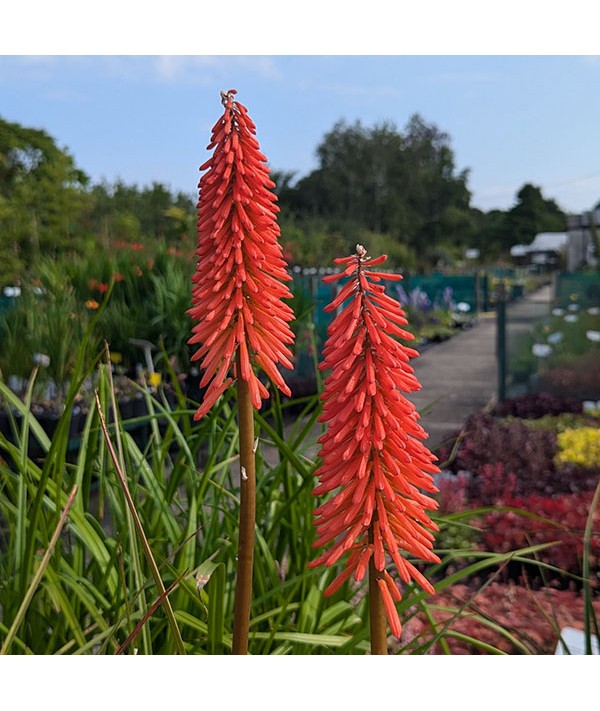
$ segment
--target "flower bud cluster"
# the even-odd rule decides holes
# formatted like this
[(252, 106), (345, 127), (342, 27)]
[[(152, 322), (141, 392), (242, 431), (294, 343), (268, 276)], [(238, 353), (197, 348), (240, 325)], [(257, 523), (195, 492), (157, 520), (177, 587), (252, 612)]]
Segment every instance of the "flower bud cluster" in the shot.
[(235, 100), (236, 90), (221, 93), (225, 111), (213, 128), (208, 150), (214, 150), (212, 157), (199, 168), (204, 172), (199, 182), (197, 267), (193, 279), (191, 317), (195, 323), (189, 344), (200, 344), (191, 360), (199, 360), (204, 373), (199, 387), (206, 389), (202, 403), (195, 415), (195, 419), (202, 418), (237, 377), (248, 383), (253, 406), (258, 410), (269, 393), (256, 372), (261, 369), (284, 394), (291, 395), (277, 365), (292, 369), (292, 354), (288, 347), (295, 339), (289, 325), (294, 317), (291, 307), (282, 300), (293, 297), (286, 283), (290, 279), (279, 241), (280, 232), (276, 219), (278, 209), (268, 166), (255, 137), (256, 129), (245, 107)]
[(433, 592), (433, 588), (420, 571), (401, 552), (429, 562), (440, 562), (432, 550), (435, 526), (426, 512), (437, 508), (437, 501), (427, 495), (438, 492), (432, 476), (439, 471), (434, 456), (420, 441), (428, 436), (418, 422), (418, 412), (404, 394), (421, 388), (408, 359), (419, 354), (398, 340), (412, 340), (412, 334), (404, 329), (408, 322), (399, 303), (386, 294), (381, 279), (398, 280), (400, 275), (379, 272), (371, 268), (386, 261), (386, 256), (369, 259), (364, 248), (358, 245), (356, 254), (336, 261), (344, 271), (324, 278), (326, 282), (348, 279), (325, 310), (338, 312), (329, 329), (321, 368), (330, 372), (324, 383), (322, 422), (327, 423), (327, 429), (320, 439), (320, 464), (316, 473), (319, 482), (313, 493), (320, 496), (334, 493), (315, 510), (317, 535), (315, 547), (329, 546), (310, 566), (331, 566), (347, 554), (346, 566), (325, 592), (331, 594), (353, 575), (356, 581), (362, 580), (372, 560), (392, 633), (400, 636), (401, 626), (395, 605), (402, 597), (396, 583), (387, 569), (389, 560), (393, 563), (402, 582), (414, 580), (426, 591)]

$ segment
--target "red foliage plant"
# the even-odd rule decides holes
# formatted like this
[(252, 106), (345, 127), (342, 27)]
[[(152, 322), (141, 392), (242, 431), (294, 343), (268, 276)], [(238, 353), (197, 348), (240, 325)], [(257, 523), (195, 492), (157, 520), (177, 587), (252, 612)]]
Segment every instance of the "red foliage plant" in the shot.
[[(424, 643), (435, 639), (439, 628), (449, 622), (448, 633), (443, 636), (452, 654), (488, 654), (487, 650), (478, 644), (490, 645), (507, 654), (521, 654), (525, 651), (532, 654), (554, 654), (559, 638), (558, 630), (567, 626), (583, 630), (584, 604), (582, 597), (573, 591), (548, 588), (537, 591), (516, 585), (494, 582), (476, 592), (465, 585), (454, 585), (429, 599), (429, 617), (420, 611), (406, 624), (402, 641), (408, 645)], [(443, 653), (443, 647), (436, 641), (428, 653), (433, 654)], [(595, 616), (600, 616), (600, 600), (594, 600), (592, 604)], [(503, 634), (499, 627), (510, 633), (512, 638)], [(524, 649), (514, 643), (514, 639), (518, 640)], [(456, 609), (462, 609), (462, 613), (457, 616)]]
[(281, 299), (291, 299), (292, 295), (286, 283), (290, 278), (278, 239), (280, 233), (276, 218), (279, 210), (264, 156), (255, 137), (256, 128), (245, 107), (235, 100), (236, 89), (221, 93), (224, 112), (213, 128), (208, 150), (214, 149), (213, 156), (199, 168), (204, 172), (199, 182), (197, 267), (193, 279), (191, 317), (196, 323), (189, 344), (201, 344), (191, 360), (200, 360), (204, 373), (199, 387), (207, 388), (195, 419), (203, 417), (237, 377), (247, 382), (254, 408), (259, 409), (268, 392), (255, 373), (255, 367), (263, 371), (284, 394), (291, 395), (277, 365), (292, 369), (292, 354), (287, 345), (293, 343), (294, 337), (289, 325), (294, 317), (292, 309)]
[(443, 476), (439, 479), (438, 484), (439, 492), (438, 499), (440, 512), (446, 514), (464, 511), (467, 507), (467, 498), (469, 482), (467, 473), (462, 472), (456, 475)]
[(557, 415), (568, 412), (573, 413), (582, 413), (582, 401), (573, 397), (556, 395), (551, 392), (542, 391), (525, 394), (504, 400), (496, 404), (491, 413), (497, 417), (505, 417), (510, 416), (529, 419), (536, 419), (548, 415)]
[[(481, 543), (483, 548), (497, 552), (507, 552), (532, 545), (556, 542), (552, 547), (539, 551), (537, 555), (540, 561), (557, 567), (562, 572), (580, 575), (584, 544), (583, 535), (593, 499), (592, 490), (576, 493), (550, 497), (531, 494), (525, 497), (510, 497), (498, 502), (504, 506), (526, 511), (533, 516), (524, 516), (516, 511), (498, 510), (485, 515)], [(600, 581), (600, 511), (595, 510), (593, 514), (590, 548), (590, 563), (593, 587), (598, 588)], [(556, 579), (557, 573), (550, 570), (545, 573), (548, 579)]]
[[(472, 521), (480, 531), (478, 547), (483, 550), (505, 553), (537, 544), (554, 543), (551, 547), (538, 551), (536, 555), (541, 563), (554, 566), (560, 570), (546, 570), (543, 575), (554, 585), (565, 585), (569, 580), (565, 574), (580, 576), (582, 571), (583, 536), (594, 495), (593, 488), (567, 493), (561, 491), (548, 495), (529, 491), (525, 494), (516, 493), (517, 477), (511, 472), (507, 472), (503, 463), (483, 464), (476, 477), (468, 477), (465, 472), (451, 477), (445, 476), (440, 485), (440, 509), (443, 514), (473, 508), (493, 506), (498, 508)], [(593, 513), (590, 563), (593, 587), (600, 588), (600, 510)], [(515, 563), (508, 566), (509, 578), (519, 580), (523, 566)], [(532, 562), (527, 568), (531, 571), (537, 565)]]
[(402, 393), (418, 390), (420, 385), (407, 361), (418, 353), (402, 344), (397, 338), (410, 340), (414, 337), (402, 328), (407, 322), (399, 303), (385, 294), (381, 279), (397, 280), (402, 276), (375, 271), (371, 268), (384, 262), (387, 257), (367, 258), (365, 249), (358, 244), (355, 255), (334, 261), (344, 267), (342, 272), (323, 278), (328, 283), (349, 277), (335, 298), (324, 310), (329, 311), (340, 309), (329, 328), (320, 369), (330, 371), (321, 397), (325, 404), (319, 421), (327, 422), (327, 432), (319, 439), (321, 463), (316, 472), (319, 483), (313, 494), (335, 494), (315, 510), (317, 535), (315, 547), (333, 544), (310, 564), (331, 566), (348, 553), (346, 566), (324, 593), (331, 594), (352, 576), (360, 582), (371, 565), (381, 595), (392, 633), (399, 637), (401, 625), (394, 602), (401, 599), (400, 591), (386, 567), (386, 553), (394, 564), (402, 581), (415, 580), (425, 591), (433, 592), (433, 586), (400, 551), (430, 562), (440, 562), (432, 550), (434, 537), (431, 530), (438, 530), (425, 511), (437, 508), (437, 501), (421, 492), (437, 493), (432, 474), (438, 472), (434, 456), (420, 441), (428, 436), (417, 421), (418, 412)]

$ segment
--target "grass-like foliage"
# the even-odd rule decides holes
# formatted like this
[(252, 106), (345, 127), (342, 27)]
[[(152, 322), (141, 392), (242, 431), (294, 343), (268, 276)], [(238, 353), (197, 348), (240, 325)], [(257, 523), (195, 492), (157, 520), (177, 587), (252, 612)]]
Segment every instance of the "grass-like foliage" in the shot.
[[(80, 353), (65, 401), (65, 408), (51, 439), (32, 412), (33, 378), (25, 400), (18, 399), (0, 378), (0, 408), (10, 424), (0, 435), (0, 651), (4, 654), (227, 654), (231, 653), (239, 497), (238, 431), (235, 402), (224, 397), (203, 420), (192, 420), (197, 407), (178, 390), (175, 406), (141, 388), (149, 413), (135, 420), (121, 421), (105, 353), (93, 358)], [(311, 569), (313, 530), (315, 452), (320, 409), (317, 396), (294, 401), (280, 399), (277, 392), (256, 417), (257, 447), (257, 503), (256, 546), (249, 648), (251, 654), (366, 654), (370, 647), (365, 587), (348, 582), (330, 598), (322, 595), (339, 570)], [(396, 642), (391, 651), (415, 654), (452, 651), (448, 641), (468, 633), (457, 631), (456, 621), (479, 614), (467, 605), (448, 604), (443, 619), (436, 613), (441, 603), (409, 584), (397, 609), (413, 636)], [(428, 572), (439, 595), (459, 583), (471, 583), (479, 574), (488, 586), (490, 575), (511, 560), (535, 564), (544, 545), (497, 553), (462, 549), (458, 542), (454, 548), (437, 549), (443, 563)], [(91, 380), (96, 392), (81, 433), (74, 440), (70, 430), (71, 407), (80, 389)], [(515, 632), (480, 612), (479, 622), (510, 640), (521, 653), (532, 651)], [(502, 653), (503, 648), (484, 637), (470, 641), (471, 648), (484, 653)], [(461, 526), (461, 513), (438, 518), (441, 528)], [(416, 634), (410, 619), (429, 619), (428, 631)], [(594, 632), (595, 619), (589, 596), (586, 605), (587, 628)]]
[[(72, 382), (70, 396), (51, 440), (33, 415), (28, 398), (23, 403), (0, 381), (0, 399), (11, 420), (11, 433), (0, 435), (0, 580), (0, 639), (3, 653), (223, 653), (230, 651), (236, 557), (239, 480), (235, 404), (225, 400), (199, 423), (193, 421), (196, 404), (187, 402), (181, 393), (175, 408), (145, 392), (149, 415), (122, 423), (115, 406), (110, 369), (101, 363), (94, 373), (82, 373)], [(315, 397), (293, 405), (305, 407), (306, 415), (284, 433), (285, 408), (275, 396), (274, 406), (257, 417), (258, 521), (250, 652), (258, 654), (333, 650), (348, 643), (362, 622), (350, 601), (321, 601), (321, 591), (331, 576), (306, 571), (311, 556), (313, 463), (304, 452), (311, 440), (315, 418)], [(70, 404), (86, 376), (96, 380), (97, 399), (91, 404), (79, 442), (69, 438)]]

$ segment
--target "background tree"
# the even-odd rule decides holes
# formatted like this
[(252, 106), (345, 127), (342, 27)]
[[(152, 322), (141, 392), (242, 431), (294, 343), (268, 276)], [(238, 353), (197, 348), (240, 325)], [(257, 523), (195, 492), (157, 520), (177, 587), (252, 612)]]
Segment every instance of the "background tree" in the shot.
[(494, 209), (486, 213), (476, 208), (472, 208), (471, 214), (474, 225), (472, 246), (480, 250), (481, 258), (485, 261), (492, 261), (498, 258), (506, 241), (505, 236), (506, 225), (505, 221), (506, 217), (506, 212), (496, 209)]
[(91, 218), (106, 244), (115, 239), (129, 244), (137, 242), (168, 242), (195, 238), (195, 204), (190, 197), (180, 192), (174, 195), (161, 183), (155, 182), (149, 187), (141, 188), (118, 181), (113, 186), (104, 182), (91, 188), (93, 203)]
[(412, 226), (409, 245), (428, 258), (426, 266), (434, 266), (439, 248), (459, 244), (468, 244), (472, 227), (469, 204), (471, 195), (467, 188), (468, 170), (457, 173), (449, 136), (432, 124), (428, 124), (418, 115), (413, 115), (406, 128), (405, 138), (408, 184), (406, 189)]
[(40, 255), (56, 256), (60, 253), (82, 251), (85, 246), (86, 233), (81, 228), (81, 217), (88, 205), (85, 189), (89, 181), (87, 175), (77, 167), (69, 153), (58, 148), (54, 140), (43, 130), (28, 128), (0, 119), (0, 256), (7, 259), (0, 268), (0, 280), (4, 283), (16, 277), (19, 271), (30, 267)]
[[(271, 171), (280, 208), (281, 242), (289, 262), (306, 267), (328, 266), (337, 253), (351, 253), (359, 242), (373, 253), (386, 252), (389, 256), (388, 266), (414, 272), (448, 268), (463, 258), (465, 247), (479, 247), (483, 262), (508, 256), (512, 244), (529, 244), (538, 232), (566, 230), (566, 217), (554, 200), (544, 198), (540, 188), (528, 183), (521, 187), (511, 210), (482, 211), (470, 206), (469, 170), (458, 171), (449, 135), (415, 113), (400, 132), (392, 122), (381, 122), (372, 127), (338, 120), (317, 146), (318, 167), (297, 181), (294, 171)], [(149, 259), (160, 245), (186, 255), (195, 248), (196, 232), (195, 197), (171, 190), (157, 180), (142, 188), (122, 182), (91, 184), (86, 174), (77, 167), (68, 151), (60, 148), (47, 132), (0, 120), (0, 287), (16, 282), (29, 274), (41, 255), (57, 258), (106, 252), (116, 246), (144, 246)]]
[(545, 199), (539, 187), (526, 182), (517, 194), (517, 204), (509, 210), (506, 216), (502, 239), (504, 249), (516, 244), (530, 244), (539, 232), (562, 232), (566, 230), (566, 221), (565, 216), (554, 200)]
[(426, 123), (419, 115), (414, 115), (408, 123), (404, 133), (399, 132), (391, 122), (385, 122), (368, 129), (358, 121), (351, 125), (338, 121), (317, 148), (318, 168), (292, 186), (290, 174), (286, 174), (279, 194), (281, 203), (296, 219), (296, 225), (301, 227), (307, 220), (322, 219), (331, 232), (341, 232), (348, 236), (349, 250), (354, 241), (351, 236), (364, 230), (381, 235), (419, 255), (425, 262), (433, 247), (442, 243), (452, 245), (465, 240), (472, 229), (469, 207), (470, 194), (467, 188), (468, 171), (457, 174), (448, 135), (442, 132), (434, 125)]

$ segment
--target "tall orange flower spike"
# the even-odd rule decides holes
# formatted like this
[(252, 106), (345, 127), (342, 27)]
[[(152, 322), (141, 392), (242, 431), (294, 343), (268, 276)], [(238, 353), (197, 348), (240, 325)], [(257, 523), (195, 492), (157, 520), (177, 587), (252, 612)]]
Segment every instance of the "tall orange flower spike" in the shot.
[(292, 354), (287, 346), (295, 340), (289, 325), (294, 316), (292, 309), (282, 300), (293, 297), (286, 283), (290, 279), (279, 242), (280, 231), (276, 221), (277, 197), (272, 191), (275, 186), (255, 136), (256, 128), (245, 107), (234, 99), (236, 91), (220, 92), (225, 111), (213, 128), (208, 150), (214, 149), (213, 156), (199, 168), (204, 172), (199, 182), (197, 267), (193, 279), (191, 317), (196, 322), (189, 344), (201, 344), (191, 360), (200, 360), (203, 376), (199, 387), (207, 387), (203, 399), (194, 419), (202, 418), (237, 377), (247, 381), (253, 407), (259, 409), (263, 399), (270, 397), (267, 390), (256, 374), (255, 367), (261, 369), (285, 395), (291, 394), (277, 366), (278, 362), (290, 370)]
[(399, 280), (401, 276), (371, 270), (388, 257), (368, 258), (364, 248), (358, 244), (355, 255), (334, 261), (345, 268), (343, 272), (325, 277), (325, 282), (350, 277), (325, 311), (340, 310), (330, 326), (320, 369), (331, 371), (326, 379), (322, 396), (324, 406), (320, 421), (327, 423), (327, 432), (319, 438), (321, 463), (315, 474), (319, 482), (313, 493), (321, 496), (335, 490), (335, 494), (315, 510), (317, 537), (314, 546), (333, 545), (309, 565), (331, 566), (348, 552), (346, 566), (324, 593), (330, 595), (352, 576), (362, 581), (371, 560), (392, 634), (401, 636), (401, 624), (394, 602), (401, 600), (401, 593), (386, 567), (390, 558), (403, 582), (415, 581), (426, 591), (433, 592), (433, 587), (421, 573), (400, 551), (432, 563), (440, 560), (432, 551), (434, 537), (430, 530), (438, 530), (425, 511), (437, 508), (437, 501), (421, 492), (437, 493), (432, 474), (439, 472), (434, 455), (420, 442), (428, 435), (417, 422), (418, 412), (402, 394), (421, 389), (408, 360), (419, 353), (399, 343), (396, 337), (410, 341), (414, 336), (402, 328), (408, 323), (399, 303), (384, 293), (381, 279)]

